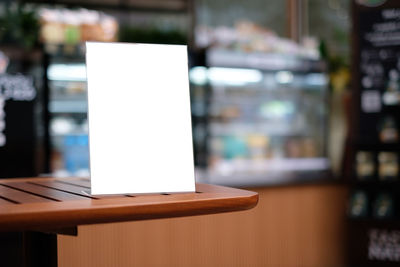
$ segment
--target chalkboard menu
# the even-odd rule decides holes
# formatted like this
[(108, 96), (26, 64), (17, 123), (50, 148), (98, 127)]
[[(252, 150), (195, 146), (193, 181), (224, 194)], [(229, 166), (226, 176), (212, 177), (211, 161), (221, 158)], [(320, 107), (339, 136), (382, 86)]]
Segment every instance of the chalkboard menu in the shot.
[(349, 226), (349, 266), (400, 266), (400, 134), (400, 0), (354, 0), (353, 5), (353, 40), (352, 45), (353, 49), (352, 68), (355, 100), (354, 105), (355, 122), (353, 134), (353, 145), (354, 156), (352, 161), (351, 182), (351, 191), (348, 208)]
[(34, 146), (36, 137), (34, 131), (34, 102), (36, 95), (36, 88), (34, 87), (32, 77), (21, 75), (23, 74), (0, 74), (0, 158), (2, 167), (0, 169), (0, 177), (21, 177), (34, 175)]
[(40, 62), (41, 56), (32, 56), (32, 53), (16, 48), (0, 48), (2, 58), (0, 58), (0, 166), (0, 178), (27, 177), (35, 176), (42, 172), (39, 149), (40, 143), (38, 130), (45, 130), (40, 128), (41, 114), (43, 107), (39, 107), (40, 95), (39, 85), (42, 78), (42, 63)]
[[(365, 11), (359, 13), (359, 56), (360, 60), (359, 65), (360, 76), (358, 81), (361, 91), (361, 108), (360, 137), (367, 138), (366, 142), (376, 141), (380, 141), (384, 143), (398, 141), (398, 129), (399, 123), (397, 114), (389, 112), (390, 107), (400, 106), (400, 7), (398, 8), (374, 9)], [(394, 130), (388, 133), (387, 128), (391, 128)], [(374, 125), (377, 127), (370, 127)]]

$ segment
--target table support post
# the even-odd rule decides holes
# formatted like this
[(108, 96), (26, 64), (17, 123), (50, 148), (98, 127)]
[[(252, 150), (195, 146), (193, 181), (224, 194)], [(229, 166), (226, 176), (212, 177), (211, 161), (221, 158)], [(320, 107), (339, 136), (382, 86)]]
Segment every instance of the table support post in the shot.
[(47, 234), (36, 232), (9, 232), (9, 233), (0, 233), (0, 260), (2, 266), (15, 267), (57, 267), (57, 234)]

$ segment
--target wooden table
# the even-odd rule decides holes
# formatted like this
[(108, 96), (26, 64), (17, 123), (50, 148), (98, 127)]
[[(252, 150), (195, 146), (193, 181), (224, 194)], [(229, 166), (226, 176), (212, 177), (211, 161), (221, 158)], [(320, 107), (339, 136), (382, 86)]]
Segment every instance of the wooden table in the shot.
[[(22, 179), (0, 179), (0, 231), (5, 232), (16, 231), (21, 232), (34, 231), (77, 234), (77, 225), (105, 223), (140, 220), (209, 214), (245, 210), (254, 207), (258, 201), (258, 193), (220, 186), (203, 184), (196, 184), (196, 192), (192, 193), (124, 195), (90, 195), (90, 180), (82, 178), (24, 178)], [(28, 252), (24, 251), (24, 257), (30, 258), (29, 262), (25, 262), (22, 266), (50, 265), (54, 267), (54, 257), (44, 256), (45, 260), (52, 258), (52, 263), (42, 262), (43, 258), (33, 259), (38, 256), (40, 251)], [(23, 240), (32, 239), (29, 245), (24, 245), (25, 249), (29, 247), (35, 249), (36, 244), (47, 240), (37, 240), (37, 235), (32, 238), (27, 238), (27, 234), (23, 234)], [(53, 245), (49, 249), (54, 252), (53, 246), (57, 236), (53, 235), (50, 241)]]

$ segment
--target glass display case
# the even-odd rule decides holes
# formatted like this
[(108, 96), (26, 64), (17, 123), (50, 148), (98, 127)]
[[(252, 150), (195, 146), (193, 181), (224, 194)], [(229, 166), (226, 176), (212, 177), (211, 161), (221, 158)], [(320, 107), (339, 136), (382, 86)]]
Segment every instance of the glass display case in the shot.
[[(206, 60), (208, 67), (200, 66), (193, 67), (190, 71), (190, 78), (192, 86), (192, 112), (197, 117), (203, 116), (204, 123), (194, 126), (194, 146), (199, 151), (207, 151), (206, 156), (202, 152), (201, 157), (206, 157), (207, 166), (201, 175), (207, 182), (230, 185), (249, 185), (270, 184), (309, 179), (319, 179), (328, 175), (330, 165), (326, 152), (328, 110), (327, 99), (328, 79), (325, 73), (325, 65), (322, 61), (303, 57), (278, 54), (254, 52), (251, 53), (213, 48), (207, 51)], [(202, 143), (204, 149), (199, 149)]]
[[(327, 77), (324, 72), (325, 64), (319, 60), (276, 54), (235, 52), (219, 49), (211, 49), (206, 52), (206, 66), (193, 66), (190, 71), (192, 117), (195, 159), (199, 172), (198, 179), (213, 183), (236, 185), (274, 184), (282, 182), (326, 177), (329, 172), (329, 162), (326, 149), (328, 108), (327, 103)], [(87, 115), (86, 76), (83, 53), (76, 50), (72, 57), (63, 53), (49, 56), (47, 71), (49, 94), (48, 108), (51, 116), (49, 126), (52, 148), (52, 171), (56, 176), (88, 174), (88, 140)]]
[[(51, 170), (54, 175), (59, 176), (87, 176), (89, 169), (88, 140), (87, 110), (86, 71), (83, 51), (75, 51), (71, 53), (62, 52), (48, 55), (47, 78), (47, 82), (49, 89), (49, 94), (48, 109), (50, 114), (49, 127), (51, 149)], [(79, 49), (79, 47), (74, 47), (74, 49)]]

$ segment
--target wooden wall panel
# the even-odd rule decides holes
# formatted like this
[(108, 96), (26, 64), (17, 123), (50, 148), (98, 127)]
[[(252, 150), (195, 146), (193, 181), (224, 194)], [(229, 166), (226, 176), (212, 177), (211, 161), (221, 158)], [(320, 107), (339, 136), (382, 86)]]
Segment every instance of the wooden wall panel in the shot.
[(345, 206), (347, 195), (347, 187), (339, 185), (313, 185), (308, 186), (265, 188), (256, 188), (260, 195), (260, 200), (257, 207), (249, 211), (203, 216), (88, 226), (79, 227), (79, 237), (62, 236), (58, 237), (59, 267), (83, 267), (166, 266), (271, 266), (275, 267), (284, 266), (292, 267), (297, 266), (316, 267), (343, 266), (345, 258)]

